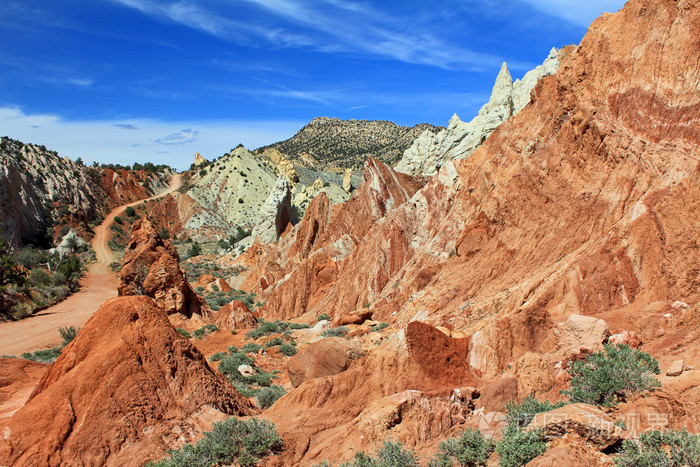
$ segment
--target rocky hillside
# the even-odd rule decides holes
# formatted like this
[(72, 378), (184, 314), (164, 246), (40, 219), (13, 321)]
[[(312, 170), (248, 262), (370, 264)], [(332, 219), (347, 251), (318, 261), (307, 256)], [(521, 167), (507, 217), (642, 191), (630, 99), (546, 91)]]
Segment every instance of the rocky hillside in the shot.
[(3, 236), (15, 247), (27, 242), (44, 245), (62, 235), (61, 231), (71, 228), (84, 238), (92, 237), (92, 232), (89, 223), (106, 214), (111, 208), (151, 196), (165, 189), (172, 174), (172, 170), (150, 171), (115, 170), (99, 167), (87, 167), (42, 146), (27, 144), (5, 137), (0, 140), (0, 226), (4, 231)]
[(105, 194), (101, 187), (99, 173), (91, 170), (67, 158), (59, 157), (57, 153), (42, 146), (26, 144), (4, 137), (0, 141), (0, 224), (4, 230), (4, 236), (12, 245), (17, 246), (23, 241), (42, 242), (57, 207), (63, 205), (71, 206), (72, 211), (85, 219), (94, 219), (104, 210)]
[[(352, 334), (370, 330), (365, 321), (389, 323), (398, 333), (340, 375), (308, 381), (277, 403), (269, 417), (283, 427), (292, 451), (282, 464), (304, 465), (321, 460), (331, 446), (346, 453), (371, 447), (376, 440), (400, 436), (404, 443), (426, 449), (456, 426), (480, 426), (485, 414), (503, 411), (504, 401), (532, 394), (557, 401), (569, 383), (565, 367), (608, 342), (629, 343), (653, 355), (666, 375), (660, 388), (647, 397), (627, 398), (615, 414), (670, 414), (662, 426), (700, 431), (693, 414), (697, 410), (699, 373), (684, 366), (697, 367), (700, 350), (695, 339), (700, 308), (700, 247), (700, 113), (697, 32), (700, 25), (700, 6), (690, 1), (632, 0), (616, 15), (605, 15), (594, 22), (580, 45), (562, 58), (558, 72), (540, 80), (531, 93), (532, 102), (500, 126), (468, 159), (448, 161), (425, 186), (374, 161), (367, 162), (363, 184), (346, 204), (331, 210), (321, 197), (308, 208), (304, 220), (276, 246), (255, 246), (237, 261), (248, 270), (234, 279), (236, 284), (254, 290), (265, 304), (259, 311), (263, 317), (308, 320), (325, 312), (337, 324), (355, 324)], [(476, 387), (481, 395), (475, 406), (484, 410), (461, 421), (449, 409), (436, 421), (427, 400), (413, 405), (412, 400), (424, 398), (434, 402), (462, 384)], [(422, 343), (437, 341), (411, 328), (415, 320), (439, 328), (454, 339), (449, 344), (421, 355)], [(419, 376), (406, 381), (403, 376), (413, 364), (421, 365)], [(443, 369), (453, 368), (444, 362), (462, 362), (452, 379)], [(654, 422), (645, 417), (637, 427), (646, 431)], [(599, 452), (593, 444), (583, 444), (586, 455)], [(420, 429), (410, 429), (418, 418)]]
[(374, 157), (379, 160), (391, 164), (395, 163), (418, 136), (426, 131), (436, 133), (443, 128), (421, 123), (413, 127), (404, 127), (388, 121), (350, 120), (344, 121), (337, 118), (320, 117), (314, 119), (288, 140), (257, 149), (255, 153), (261, 153), (270, 148), (277, 149), (296, 163), (319, 170), (346, 168), (360, 169), (367, 157)]
[[(181, 225), (174, 232), (182, 231), (187, 235), (200, 240), (216, 240), (235, 233), (238, 227), (250, 232), (257, 225), (277, 216), (279, 210), (275, 200), (282, 201), (289, 195), (286, 220), (293, 223), (302, 217), (310, 199), (324, 191), (335, 203), (345, 201), (349, 195), (338, 185), (343, 181), (338, 176), (334, 178), (313, 170), (306, 170), (299, 177), (292, 163), (277, 151), (268, 151), (265, 156), (259, 156), (240, 146), (230, 153), (211, 163), (200, 166), (193, 176), (186, 194), (182, 197), (176, 197)], [(276, 194), (278, 180), (287, 180), (282, 193)], [(329, 178), (331, 183), (324, 181), (321, 177)], [(173, 203), (164, 199), (163, 203)], [(276, 157), (270, 157), (271, 152)]]
[(426, 131), (422, 133), (404, 153), (396, 167), (398, 171), (413, 175), (434, 175), (445, 162), (456, 159), (465, 158), (473, 153), (499, 125), (519, 112), (530, 102), (531, 92), (539, 80), (554, 73), (558, 70), (561, 58), (570, 51), (570, 47), (560, 50), (553, 48), (543, 64), (526, 73), (522, 80), (513, 81), (505, 61), (495, 81), (489, 101), (481, 108), (477, 116), (469, 122), (463, 122), (455, 113), (450, 120), (447, 128), (438, 133)]

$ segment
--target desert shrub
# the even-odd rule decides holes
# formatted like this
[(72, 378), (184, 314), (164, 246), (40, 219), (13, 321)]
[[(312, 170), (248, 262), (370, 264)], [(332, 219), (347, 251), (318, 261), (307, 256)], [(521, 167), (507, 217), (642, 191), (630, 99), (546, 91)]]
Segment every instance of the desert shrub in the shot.
[(384, 322), (383, 322), (371, 327), (373, 328), (369, 331), (374, 332), (379, 332), (388, 327), (389, 326), (388, 323)]
[(212, 324), (208, 324), (204, 326), (203, 326), (192, 333), (193, 337), (200, 339), (205, 336), (213, 332), (218, 331), (218, 327), (216, 325)]
[(222, 306), (224, 306), (229, 303), (233, 300), (233, 298), (226, 296), (220, 296), (216, 298), (216, 301), (217, 305)]
[(116, 261), (115, 261), (111, 263), (110, 264), (110, 269), (115, 272), (119, 272), (122, 268), (122, 264), (120, 262)]
[(131, 217), (133, 217), (136, 213), (135, 209), (133, 207), (129, 206), (127, 208), (126, 206), (125, 212), (126, 216)]
[(566, 402), (551, 403), (548, 401), (539, 402), (533, 395), (529, 395), (519, 404), (512, 399), (505, 404), (506, 418), (506, 423), (509, 427), (518, 428), (523, 428), (527, 426), (538, 413), (547, 412), (566, 405)]
[(27, 352), (21, 354), (20, 358), (40, 363), (52, 363), (60, 354), (63, 346), (58, 346), (48, 349), (35, 351), (31, 353)]
[(211, 431), (205, 433), (203, 438), (194, 445), (186, 445), (179, 450), (169, 452), (170, 457), (152, 465), (160, 467), (204, 467), (233, 464), (247, 467), (257, 465), (258, 461), (277, 451), (281, 450), (282, 442), (273, 423), (269, 421), (254, 418), (249, 420), (240, 420), (234, 417), (222, 422), (215, 422)]
[(199, 293), (201, 293), (205, 291), (205, 287), (203, 286), (197, 286), (195, 290)]
[(238, 371), (238, 367), (242, 365), (251, 365), (255, 362), (253, 358), (242, 352), (237, 352), (230, 355), (223, 357), (219, 363), (218, 369), (222, 374), (235, 377), (242, 376)]
[(256, 353), (262, 349), (263, 347), (260, 345), (254, 342), (249, 342), (245, 344), (244, 344), (240, 351), (246, 353)]
[(268, 373), (258, 369), (257, 368), (257, 372), (250, 376), (244, 377), (244, 381), (255, 384), (262, 387), (267, 387), (271, 386), (272, 379), (276, 379), (276, 375), (272, 373)]
[(169, 230), (163, 226), (160, 230), (159, 233), (160, 237), (165, 240), (166, 240), (170, 239), (171, 235)]
[(262, 409), (266, 409), (273, 405), (279, 398), (286, 394), (286, 392), (282, 386), (276, 385), (272, 385), (272, 386), (261, 389), (256, 396), (258, 403)]
[(285, 343), (283, 339), (279, 337), (275, 337), (269, 341), (266, 344), (265, 342), (265, 347), (272, 347), (281, 345)]
[(400, 442), (384, 441), (383, 446), (377, 451), (375, 465), (378, 467), (407, 467), (418, 466), (418, 462), (413, 451), (410, 450), (403, 447)]
[(349, 329), (345, 326), (341, 326), (334, 328), (326, 329), (321, 333), (321, 337), (342, 337), (346, 335)]
[(225, 352), (218, 352), (210, 356), (209, 360), (210, 362), (214, 362), (222, 360), (223, 358), (227, 356), (227, 353)]
[(455, 463), (460, 466), (471, 467), (484, 466), (495, 449), (495, 442), (490, 438), (485, 438), (483, 434), (478, 430), (474, 429), (467, 429), (457, 438), (451, 438), (441, 443), (439, 447), (439, 454), (429, 463), (433, 467), (447, 467), (451, 466)]
[(301, 324), (281, 321), (280, 320), (272, 322), (261, 322), (261, 325), (257, 329), (247, 332), (246, 335), (248, 338), (257, 339), (263, 336), (282, 333), (294, 329), (299, 329), (308, 328), (309, 326), (305, 324)]
[(18, 251), (16, 255), (16, 261), (26, 269), (30, 270), (36, 267), (40, 264), (48, 262), (48, 256), (45, 252), (29, 246)]
[(571, 376), (571, 390), (562, 392), (573, 402), (587, 403), (604, 407), (612, 407), (621, 401), (625, 401), (631, 395), (645, 392), (661, 386), (660, 382), (652, 375), (660, 373), (658, 362), (648, 354), (636, 349), (632, 349), (626, 345), (610, 345), (606, 344), (603, 352), (598, 352), (590, 355), (584, 360), (572, 363), (567, 371)]
[(322, 320), (330, 321), (331, 319), (331, 318), (328, 314), (324, 313), (323, 313), (317, 317), (317, 321), (324, 321)]
[(177, 327), (179, 328), (175, 328), (178, 333), (182, 336), (186, 338), (190, 338), (191, 336), (191, 335), (187, 330)]
[(524, 465), (547, 450), (547, 444), (541, 430), (529, 431), (519, 429), (512, 427), (506, 427), (503, 432), (503, 438), (497, 443), (496, 448), (499, 458), (499, 465), (502, 467), (516, 467)]
[(114, 222), (118, 223), (116, 224), (121, 224), (123, 223), (123, 219), (119, 216), (117, 216), (114, 218)]
[(279, 346), (279, 352), (286, 356), (290, 357), (296, 355), (297, 351), (297, 350), (296, 346), (289, 344), (285, 343)]
[(43, 288), (49, 285), (51, 278), (50, 274), (46, 270), (42, 269), (34, 269), (30, 271), (28, 281), (30, 286)]
[(619, 455), (614, 460), (616, 465), (622, 467), (700, 466), (700, 438), (696, 435), (691, 434), (684, 430), (669, 430), (665, 432), (653, 430), (641, 434), (638, 441), (628, 439), (623, 441), (622, 448)]
[(232, 345), (228, 347), (227, 350), (229, 354), (233, 354), (239, 351), (239, 350), (236, 345)]
[(66, 284), (68, 280), (68, 279), (65, 274), (64, 274), (60, 272), (55, 272), (51, 277), (51, 283), (55, 286), (61, 286)]
[(202, 254), (202, 248), (200, 243), (198, 242), (194, 242), (188, 250), (187, 252), (187, 256), (189, 257), (198, 256)]
[(77, 329), (73, 326), (69, 326), (67, 327), (59, 327), (58, 331), (62, 339), (63, 339), (62, 346), (66, 346), (77, 336), (79, 329)]

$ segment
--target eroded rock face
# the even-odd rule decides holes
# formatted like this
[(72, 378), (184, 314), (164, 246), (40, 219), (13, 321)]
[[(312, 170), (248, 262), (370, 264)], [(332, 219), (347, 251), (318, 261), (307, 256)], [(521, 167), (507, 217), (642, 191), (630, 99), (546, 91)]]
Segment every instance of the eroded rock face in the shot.
[(142, 219), (134, 223), (133, 230), (125, 251), (122, 269), (120, 273), (120, 285), (118, 291), (120, 296), (133, 295), (145, 295), (155, 299), (157, 304), (168, 314), (180, 313), (189, 317), (196, 314), (206, 317), (209, 313), (208, 307), (200, 297), (198, 297), (187, 281), (184, 273), (179, 266), (179, 256), (174, 246), (168, 241), (162, 239), (148, 219)]
[(544, 63), (525, 74), (522, 80), (518, 80), (514, 83), (505, 62), (503, 64), (494, 84), (489, 102), (482, 107), (476, 117), (469, 122), (463, 122), (455, 113), (449, 122), (448, 128), (436, 134), (428, 131), (422, 133), (406, 151), (396, 167), (397, 171), (413, 175), (431, 176), (437, 173), (440, 167), (450, 160), (466, 158), (476, 150), (497, 127), (524, 108), (530, 101), (530, 93), (540, 79), (556, 72), (559, 67), (561, 51), (553, 48)]
[(257, 327), (259, 325), (258, 321), (253, 314), (243, 302), (239, 300), (234, 300), (222, 307), (215, 315), (215, 323), (218, 328), (224, 330), (249, 329)]
[(261, 208), (254, 228), (251, 237), (263, 243), (272, 243), (277, 242), (280, 236), (284, 231), (289, 223), (294, 223), (295, 219), (292, 209), (291, 198), (290, 183), (286, 178), (280, 177), (264, 204)]
[(543, 434), (547, 440), (563, 437), (568, 434), (574, 434), (584, 440), (589, 444), (597, 446), (600, 451), (620, 441), (622, 433), (622, 429), (614, 424), (613, 420), (599, 408), (587, 404), (578, 403), (569, 404), (554, 410), (537, 414), (527, 428), (529, 430), (542, 430)]
[(361, 348), (355, 343), (347, 339), (338, 337), (328, 337), (312, 344), (298, 352), (288, 363), (287, 370), (292, 386), (296, 387), (306, 380), (327, 376), (335, 375), (347, 369), (352, 361), (360, 357), (364, 354)]
[(231, 415), (247, 416), (254, 412), (250, 403), (239, 394), (223, 376), (210, 368), (206, 360), (188, 340), (180, 336), (169, 323), (167, 316), (150, 297), (116, 297), (108, 301), (93, 315), (79, 334), (63, 351), (36, 387), (27, 404), (11, 418), (0, 448), (0, 463), (10, 465), (131, 465), (163, 457), (166, 449), (178, 447), (189, 441), (210, 422)]

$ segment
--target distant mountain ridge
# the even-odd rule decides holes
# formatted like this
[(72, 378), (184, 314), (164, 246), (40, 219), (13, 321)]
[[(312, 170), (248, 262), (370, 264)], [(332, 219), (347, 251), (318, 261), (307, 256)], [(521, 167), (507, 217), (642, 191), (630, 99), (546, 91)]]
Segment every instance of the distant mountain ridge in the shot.
[(273, 148), (278, 150), (295, 162), (307, 165), (313, 165), (316, 170), (326, 170), (334, 168), (345, 168), (360, 169), (368, 157), (372, 156), (385, 163), (392, 164), (399, 160), (405, 150), (426, 130), (436, 133), (445, 128), (423, 123), (412, 127), (400, 126), (391, 121), (375, 120), (342, 120), (337, 118), (319, 117), (314, 119), (300, 130), (290, 139), (257, 149), (254, 153), (259, 154), (268, 149)]

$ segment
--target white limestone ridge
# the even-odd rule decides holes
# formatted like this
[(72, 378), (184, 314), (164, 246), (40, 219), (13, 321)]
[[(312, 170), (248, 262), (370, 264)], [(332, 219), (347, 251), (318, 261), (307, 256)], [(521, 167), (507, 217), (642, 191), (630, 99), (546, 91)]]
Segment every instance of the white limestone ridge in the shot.
[(252, 233), (252, 238), (264, 243), (273, 243), (277, 241), (289, 222), (294, 222), (291, 199), (290, 183), (285, 177), (279, 177), (274, 188), (260, 210), (257, 221)]
[(404, 153), (395, 170), (411, 175), (431, 176), (438, 172), (439, 168), (450, 160), (466, 158), (474, 152), (499, 125), (520, 111), (530, 102), (530, 93), (540, 79), (556, 72), (560, 64), (560, 51), (553, 47), (544, 63), (524, 75), (523, 79), (513, 82), (506, 63), (504, 62), (494, 84), (490, 99), (480, 110), (477, 116), (469, 122), (463, 122), (455, 113), (449, 122), (448, 128), (436, 134), (425, 130)]

